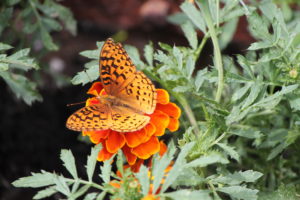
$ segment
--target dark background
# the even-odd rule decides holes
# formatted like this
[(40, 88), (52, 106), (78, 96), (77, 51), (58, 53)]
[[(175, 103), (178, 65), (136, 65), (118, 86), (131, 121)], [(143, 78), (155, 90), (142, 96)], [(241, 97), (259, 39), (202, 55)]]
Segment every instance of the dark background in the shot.
[[(59, 156), (61, 149), (71, 149), (76, 159), (79, 173), (81, 177), (86, 177), (84, 167), (91, 145), (78, 140), (79, 133), (68, 130), (65, 126), (65, 122), (68, 116), (83, 105), (69, 107), (65, 104), (83, 101), (87, 98), (86, 92), (90, 84), (83, 87), (70, 85), (62, 87), (55, 86), (54, 81), (45, 75), (45, 79), (48, 83), (38, 89), (43, 97), (43, 102), (36, 102), (30, 107), (15, 97), (3, 80), (0, 80), (0, 185), (0, 199), (10, 200), (21, 199), (25, 200), (31, 199), (37, 190), (26, 188), (14, 188), (10, 183), (19, 178), (30, 175), (30, 172), (38, 172), (42, 169), (68, 175), (62, 166)], [(62, 74), (72, 77), (78, 72), (83, 70), (83, 64), (89, 60), (80, 56), (79, 51), (96, 49), (96, 41), (103, 41), (117, 32), (124, 31), (128, 37), (124, 43), (134, 45), (142, 52), (144, 45), (151, 40), (157, 48), (158, 41), (174, 45), (189, 45), (180, 28), (167, 22), (167, 16), (180, 11), (179, 6), (182, 1), (152, 0), (125, 0), (121, 3), (117, 0), (91, 0), (87, 1), (77, 0), (61, 2), (71, 9), (78, 24), (78, 32), (76, 37), (64, 31), (53, 34), (54, 41), (60, 45), (59, 51), (50, 53), (41, 60), (47, 65), (54, 59), (60, 59), (63, 63)], [(233, 41), (229, 45), (224, 52), (231, 55), (241, 53), (253, 39), (249, 35), (245, 29), (245, 21), (242, 17)], [(211, 56), (211, 46), (209, 41), (200, 60), (202, 64), (207, 63)], [(59, 194), (48, 199), (63, 198)], [(199, 40), (203, 34), (199, 33)]]

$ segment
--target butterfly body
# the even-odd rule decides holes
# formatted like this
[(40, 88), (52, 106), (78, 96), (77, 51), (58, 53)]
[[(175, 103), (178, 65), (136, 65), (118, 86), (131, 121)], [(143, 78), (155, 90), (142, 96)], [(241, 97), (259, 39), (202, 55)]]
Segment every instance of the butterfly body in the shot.
[(142, 128), (149, 122), (150, 118), (147, 114), (152, 114), (156, 106), (156, 90), (150, 79), (147, 78), (143, 72), (137, 71), (131, 60), (120, 43), (114, 43), (113, 39), (108, 39), (103, 46), (100, 55), (100, 70), (99, 68), (101, 82), (104, 88), (106, 95), (100, 95), (96, 97), (98, 103), (87, 106), (77, 111), (68, 118), (66, 125), (69, 129), (77, 131), (93, 131), (109, 129), (121, 132), (130, 132), (138, 130)]

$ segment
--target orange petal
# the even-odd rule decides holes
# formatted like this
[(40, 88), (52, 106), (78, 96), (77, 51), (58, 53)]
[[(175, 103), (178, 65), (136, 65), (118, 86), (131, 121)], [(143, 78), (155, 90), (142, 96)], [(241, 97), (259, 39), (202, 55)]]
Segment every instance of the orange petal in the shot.
[(98, 99), (95, 97), (91, 97), (93, 98), (88, 98), (86, 102), (86, 106), (94, 105), (95, 104), (99, 104), (100, 103)]
[(103, 145), (103, 147), (99, 153), (98, 154), (97, 160), (100, 161), (104, 161), (110, 159), (114, 154), (111, 153), (107, 151), (105, 147)]
[(119, 182), (114, 181), (110, 181), (109, 184), (110, 185), (114, 187), (115, 188), (120, 188), (121, 187)]
[[(141, 200), (160, 200), (160, 197), (156, 197), (156, 196), (152, 194), (148, 194), (148, 195), (143, 197)], [(150, 192), (149, 191), (149, 193), (150, 193)], [(152, 193), (152, 192), (151, 191), (151, 193)]]
[(135, 173), (139, 172), (140, 167), (144, 162), (144, 160), (140, 159), (138, 159), (135, 163), (135, 164), (131, 166), (131, 171)]
[(144, 142), (147, 136), (147, 132), (145, 128), (142, 129), (137, 131), (125, 133), (124, 136), (125, 136), (126, 144), (130, 147), (135, 147), (139, 145), (143, 142)]
[(122, 149), (123, 152), (126, 158), (129, 165), (134, 165), (136, 161), (137, 157), (137, 156), (131, 153), (131, 148), (130, 148), (126, 145), (124, 145)]
[(94, 131), (88, 132), (88, 133), (90, 137), (91, 142), (94, 142), (92, 143), (98, 144), (102, 139), (106, 139), (108, 136), (110, 132), (110, 130), (103, 130), (99, 131)]
[(121, 133), (114, 131), (111, 130), (109, 135), (108, 136), (106, 141), (105, 142), (106, 147), (108, 152), (112, 153), (116, 153), (119, 149), (123, 147), (125, 143), (125, 139), (122, 133)]
[(144, 142), (148, 141), (151, 136), (156, 132), (156, 128), (154, 124), (152, 123), (148, 123), (145, 127), (147, 135), (148, 136)]
[(156, 110), (151, 116), (150, 122), (154, 125), (155, 125), (156, 129), (155, 133), (153, 134), (156, 136), (160, 136), (164, 134), (165, 133), (165, 129), (168, 127), (169, 123), (169, 116), (163, 112)]
[(147, 159), (151, 156), (159, 151), (160, 147), (159, 141), (156, 136), (152, 136), (146, 143), (143, 143), (137, 147), (133, 148), (131, 152), (137, 156), (139, 158), (143, 159)]
[(167, 91), (163, 89), (156, 89), (157, 95), (157, 103), (164, 104), (170, 103), (169, 102), (169, 95)]
[(157, 104), (156, 106), (156, 110), (159, 110), (167, 114), (168, 115), (177, 119), (180, 117), (181, 113), (181, 109), (174, 103), (170, 103), (166, 104)]
[(159, 155), (162, 156), (164, 155), (167, 150), (167, 148), (166, 144), (162, 141), (160, 141), (160, 148)]
[(172, 132), (177, 131), (179, 127), (179, 120), (174, 118), (170, 117), (170, 121), (168, 127), (167, 128)]
[(88, 94), (96, 96), (99, 96), (100, 91), (104, 88), (103, 87), (101, 83), (102, 82), (94, 82), (90, 88), (87, 93)]

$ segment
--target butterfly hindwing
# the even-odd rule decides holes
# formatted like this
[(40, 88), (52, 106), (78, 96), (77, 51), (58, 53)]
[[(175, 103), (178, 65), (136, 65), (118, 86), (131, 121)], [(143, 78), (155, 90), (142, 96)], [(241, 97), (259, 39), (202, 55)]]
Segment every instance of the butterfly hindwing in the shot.
[(107, 106), (108, 105), (96, 104), (95, 105), (87, 106), (80, 109), (71, 115), (68, 119), (66, 123), (67, 128), (77, 131), (89, 131), (102, 130), (109, 129), (111, 125), (111, 118), (109, 110)]

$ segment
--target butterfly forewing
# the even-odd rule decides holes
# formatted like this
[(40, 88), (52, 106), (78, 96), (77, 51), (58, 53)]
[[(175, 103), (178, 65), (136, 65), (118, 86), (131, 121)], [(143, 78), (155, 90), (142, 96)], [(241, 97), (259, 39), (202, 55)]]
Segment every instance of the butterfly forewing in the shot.
[(89, 131), (102, 130), (109, 129), (111, 125), (111, 118), (109, 108), (104, 104), (97, 104), (95, 105), (87, 106), (78, 110), (69, 117), (66, 124), (67, 128), (77, 131)]
[(100, 77), (103, 85), (107, 94), (115, 96), (119, 91), (123, 89), (126, 85), (134, 79), (134, 75), (136, 71), (136, 69), (128, 55), (120, 43), (115, 43), (112, 39), (108, 39), (103, 46), (100, 55)]

